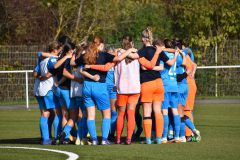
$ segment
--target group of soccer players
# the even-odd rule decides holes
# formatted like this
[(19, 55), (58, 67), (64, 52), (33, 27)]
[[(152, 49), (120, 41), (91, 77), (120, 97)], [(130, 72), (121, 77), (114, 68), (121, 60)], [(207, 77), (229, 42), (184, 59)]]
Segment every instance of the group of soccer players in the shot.
[[(143, 129), (145, 138), (143, 143), (148, 144), (156, 143), (159, 144), (173, 142), (177, 143), (181, 142), (200, 141), (201, 137), (193, 122), (193, 111), (196, 88), (194, 77), (196, 70), (196, 66), (193, 53), (181, 40), (175, 40), (165, 39), (164, 41), (158, 38), (154, 39), (151, 30), (148, 28), (142, 32), (141, 37), (143, 45), (141, 49), (137, 50), (134, 46), (132, 37), (128, 35), (123, 36), (122, 41), (122, 47), (116, 49), (106, 46), (102, 38), (98, 36), (94, 37), (91, 43), (85, 41), (76, 47), (69, 37), (63, 36), (50, 44), (47, 52), (39, 52), (38, 57), (37, 64), (34, 70), (35, 83), (34, 86), (34, 94), (39, 104), (41, 114), (40, 123), (41, 142), (43, 145), (56, 144), (65, 144), (74, 143), (77, 145), (110, 145), (113, 141), (117, 144), (122, 144), (121, 137), (126, 119), (127, 131), (127, 135), (124, 143), (128, 145), (134, 140), (139, 138)], [(96, 108), (101, 111), (102, 119), (101, 129), (102, 133), (101, 144), (96, 131)], [(142, 107), (143, 115), (140, 114), (140, 107)], [(52, 125), (54, 131), (54, 135), (52, 138)], [(91, 140), (88, 139), (88, 133), (90, 134)], [(134, 130), (137, 124), (137, 131)]]

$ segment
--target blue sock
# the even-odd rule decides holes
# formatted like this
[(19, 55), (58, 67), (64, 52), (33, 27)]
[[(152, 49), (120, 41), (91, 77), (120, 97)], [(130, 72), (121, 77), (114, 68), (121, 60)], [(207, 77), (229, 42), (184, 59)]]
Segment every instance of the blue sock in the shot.
[(52, 126), (54, 119), (55, 118), (50, 117), (52, 118), (48, 118), (48, 125), (49, 137), (52, 138)]
[(117, 112), (115, 111), (111, 111), (111, 134), (113, 134), (114, 135), (116, 130), (116, 126), (117, 116)]
[(65, 139), (69, 138), (70, 134), (71, 129), (72, 131), (72, 126), (71, 126), (67, 124), (67, 126), (66, 124), (63, 130), (64, 133), (66, 134)]
[(196, 129), (194, 124), (193, 123), (190, 119), (191, 118), (186, 118), (185, 121), (186, 126), (193, 131), (194, 130)]
[(168, 131), (169, 119), (168, 115), (163, 115), (164, 123), (163, 133), (162, 138), (166, 138), (168, 133)]
[(88, 118), (84, 117), (82, 119), (82, 131), (83, 129), (82, 133), (82, 137), (85, 138), (87, 137), (88, 132), (87, 119)]
[(83, 137), (83, 132), (82, 134), (83, 130), (82, 123), (83, 122), (81, 118), (80, 120), (77, 121), (78, 130), (77, 134), (77, 138), (78, 138), (82, 139)]
[(174, 118), (174, 124), (175, 132), (174, 137), (176, 137), (174, 138), (179, 137), (180, 131), (180, 123), (181, 125), (180, 115), (174, 115), (173, 120)]
[(49, 140), (49, 136), (48, 123), (48, 118), (46, 117), (41, 116), (40, 119), (40, 127), (42, 138), (43, 141), (48, 140)]
[(97, 140), (97, 136), (96, 129), (95, 120), (87, 120), (87, 124), (89, 133), (90, 133), (91, 137), (93, 140)]
[(185, 136), (185, 123), (183, 119), (181, 118), (180, 131), (180, 137), (181, 137)]
[(107, 140), (110, 128), (111, 119), (105, 118), (103, 118), (102, 121), (102, 140)]
[(53, 121), (54, 125), (54, 138), (57, 139), (59, 134), (61, 130), (62, 115), (55, 115), (54, 122)]

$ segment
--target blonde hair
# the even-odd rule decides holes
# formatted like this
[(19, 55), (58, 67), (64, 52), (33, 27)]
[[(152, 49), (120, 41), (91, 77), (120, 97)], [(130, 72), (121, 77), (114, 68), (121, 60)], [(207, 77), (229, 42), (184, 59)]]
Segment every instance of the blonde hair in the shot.
[(153, 36), (152, 31), (150, 27), (147, 27), (147, 28), (143, 30), (141, 36), (144, 38), (148, 39), (151, 44), (152, 44), (153, 40)]

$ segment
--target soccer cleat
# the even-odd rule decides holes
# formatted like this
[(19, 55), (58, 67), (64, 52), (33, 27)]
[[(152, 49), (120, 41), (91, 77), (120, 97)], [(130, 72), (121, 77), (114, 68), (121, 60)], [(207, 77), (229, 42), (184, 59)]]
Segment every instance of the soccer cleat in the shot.
[(65, 145), (72, 144), (72, 141), (70, 139), (66, 139), (62, 141), (62, 144)]
[(92, 143), (92, 145), (95, 145), (93, 146), (98, 145), (98, 140), (93, 140)]
[(145, 144), (152, 144), (151, 138), (146, 138), (145, 140)]
[(61, 132), (58, 137), (59, 142), (61, 143), (65, 140), (66, 134), (63, 132)]
[(108, 139), (109, 141), (114, 142), (115, 141), (115, 137), (114, 134), (109, 134)]
[(131, 139), (126, 139), (125, 143), (126, 145), (130, 145), (131, 143)]
[(182, 143), (186, 143), (186, 138), (187, 137), (183, 136), (179, 138), (179, 141)]
[[(180, 143), (181, 142), (179, 137), (175, 137), (174, 140), (175, 143)], [(185, 137), (185, 139), (186, 139), (186, 138)]]
[(121, 144), (121, 142), (120, 138), (117, 138), (116, 140), (116, 144)]
[(81, 143), (81, 141), (78, 137), (76, 141), (75, 140), (75, 145), (80, 145)]
[(52, 145), (52, 140), (50, 139), (48, 140), (44, 140), (42, 141), (42, 145)]
[(201, 137), (200, 132), (199, 130), (195, 129), (193, 132), (196, 138), (196, 142), (197, 142), (201, 141)]
[[(193, 142), (193, 140), (192, 139), (193, 137), (192, 136), (188, 136), (186, 137), (186, 142)], [(195, 138), (195, 137), (194, 137)]]
[(169, 130), (168, 135), (168, 139), (170, 139), (170, 140), (174, 138), (173, 135), (174, 134), (173, 130)]
[(167, 142), (167, 138), (162, 138), (162, 142), (160, 143), (165, 144), (167, 144), (168, 140)]
[(105, 145), (111, 145), (112, 143), (110, 141), (106, 140), (102, 140), (102, 143), (100, 144)]
[(156, 144), (161, 144), (162, 142), (161, 138), (159, 137), (158, 136), (155, 140)]
[(81, 145), (92, 145), (92, 144), (87, 138), (83, 138), (81, 141)]

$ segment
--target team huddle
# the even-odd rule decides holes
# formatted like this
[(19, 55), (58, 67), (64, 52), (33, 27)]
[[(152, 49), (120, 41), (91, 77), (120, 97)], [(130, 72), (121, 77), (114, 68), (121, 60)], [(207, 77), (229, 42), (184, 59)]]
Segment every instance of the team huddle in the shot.
[[(197, 66), (194, 62), (194, 55), (190, 48), (181, 40), (172, 40), (168, 39), (162, 40), (158, 38), (154, 39), (151, 30), (148, 28), (142, 31), (141, 38), (143, 45), (141, 49), (137, 50), (134, 46), (132, 37), (128, 35), (123, 36), (122, 41), (122, 47), (117, 49), (105, 45), (103, 39), (96, 35), (91, 43), (85, 41), (77, 46), (66, 36), (62, 36), (50, 44), (47, 52), (38, 52), (38, 57), (37, 64), (34, 70), (35, 83), (34, 84), (34, 94), (39, 104), (41, 114), (40, 121), (41, 144), (45, 145), (56, 144), (96, 145), (100, 144), (104, 145), (117, 144), (128, 144), (139, 139), (143, 130), (145, 138), (141, 143), (147, 144), (164, 144), (172, 142), (190, 142), (194, 141), (199, 142), (201, 139), (200, 133), (196, 128), (193, 122), (193, 113), (195, 97), (197, 88), (194, 78)], [(102, 134), (100, 143), (97, 135), (95, 115), (96, 107), (101, 113), (102, 117), (101, 130)], [(122, 136), (125, 120), (127, 127), (126, 139), (123, 140)], [(140, 114), (140, 107), (144, 111)], [(54, 134), (52, 137), (52, 125)]]

